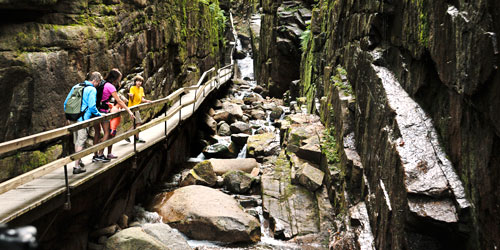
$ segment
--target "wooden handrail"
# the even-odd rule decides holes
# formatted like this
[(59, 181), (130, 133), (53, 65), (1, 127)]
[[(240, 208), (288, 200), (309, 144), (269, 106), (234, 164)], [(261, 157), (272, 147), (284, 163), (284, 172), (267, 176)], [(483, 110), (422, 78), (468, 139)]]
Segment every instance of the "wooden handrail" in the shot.
[[(221, 68), (216, 71), (214, 67), (204, 72), (196, 85), (181, 88), (175, 91), (166, 97), (151, 102), (138, 105), (130, 108), (131, 111), (136, 111), (162, 105), (170, 105), (177, 102), (184, 95), (195, 89), (194, 98), (171, 109), (162, 117), (156, 118), (147, 123), (142, 125), (137, 128), (127, 131), (110, 139), (90, 147), (66, 157), (61, 158), (23, 174), (6, 181), (0, 184), (0, 194), (12, 189), (51, 172), (60, 167), (68, 164), (76, 160), (105, 148), (115, 143), (168, 120), (185, 107), (191, 105), (195, 108), (204, 89), (209, 86), (207, 94), (230, 79), (223, 80), (226, 76), (232, 74), (234, 70), (228, 70), (235, 66), (233, 55), (235, 48), (234, 44), (231, 53), (231, 63)], [(63, 137), (69, 135), (73, 132), (83, 128), (87, 128), (103, 121), (112, 119), (125, 114), (126, 109), (118, 112), (101, 116), (59, 128), (1, 143), (0, 144), (0, 155), (33, 145)], [(215, 76), (204, 82), (208, 74), (215, 71), (217, 76)], [(233, 35), (237, 38), (231, 14), (231, 23), (233, 30)], [(212, 87), (213, 83), (217, 86)], [(183, 119), (181, 116), (179, 122)], [(224, 74), (223, 70), (227, 70)]]
[[(90, 127), (98, 123), (126, 114), (126, 110), (122, 110), (115, 113), (110, 114), (106, 114), (100, 117), (96, 117), (85, 121), (76, 123), (52, 130), (43, 132), (25, 137), (1, 143), (0, 144), (0, 155), (5, 153), (14, 151), (19, 149), (37, 144), (61, 137), (69, 134), (74, 131), (84, 128)], [(180, 96), (186, 93), (186, 88), (180, 88), (172, 93), (168, 96), (164, 98), (156, 100), (150, 103), (146, 103), (134, 106), (130, 108), (131, 111), (135, 111), (144, 109), (164, 104), (176, 100)]]

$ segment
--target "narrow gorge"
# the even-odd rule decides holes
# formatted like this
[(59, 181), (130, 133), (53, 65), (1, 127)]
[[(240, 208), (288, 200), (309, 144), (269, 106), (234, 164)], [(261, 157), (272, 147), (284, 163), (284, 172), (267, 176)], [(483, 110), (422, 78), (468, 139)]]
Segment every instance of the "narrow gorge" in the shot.
[[(60, 206), (66, 197), (62, 194), (9, 222), (5, 227), (35, 226), (38, 249), (426, 249), (499, 249), (500, 243), (500, 155), (500, 60), (500, 2), (496, 0), (453, 0), (441, 1), (419, 0), (191, 0), (0, 0), (0, 100), (0, 149), (18, 140), (60, 129), (67, 125), (62, 104), (73, 85), (83, 81), (89, 72), (98, 71), (104, 75), (115, 67), (124, 74), (117, 93), (126, 96), (136, 76), (143, 76), (147, 100), (158, 100), (183, 90), (192, 90), (204, 80), (220, 83), (219, 69), (225, 68), (232, 71), (231, 81), (213, 90), (197, 110), (195, 99), (190, 117), (183, 121), (180, 106), (178, 126), (169, 137), (165, 121), (165, 139), (137, 151), (135, 143), (117, 142), (114, 150), (133, 146), (134, 155), (111, 160), (113, 166), (80, 187), (66, 190), (71, 207)], [(4, 184), (72, 155), (63, 139), (54, 137), (16, 150), (1, 150), (0, 157), (0, 178)], [(165, 101), (165, 106), (152, 106), (140, 111), (145, 124), (167, 116), (168, 109), (183, 105), (181, 93), (179, 102)], [(118, 129), (118, 136), (137, 127), (125, 113)], [(92, 148), (96, 131), (91, 129), (85, 148)], [(0, 222), (0, 236), (6, 234)], [(143, 128), (141, 137), (150, 131)], [(5, 191), (0, 182), (0, 195)]]

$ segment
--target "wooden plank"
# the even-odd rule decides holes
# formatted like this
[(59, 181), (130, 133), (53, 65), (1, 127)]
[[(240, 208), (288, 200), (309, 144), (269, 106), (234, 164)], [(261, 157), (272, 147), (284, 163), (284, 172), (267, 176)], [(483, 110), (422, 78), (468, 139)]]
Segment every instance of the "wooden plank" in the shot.
[(73, 161), (69, 157), (65, 157), (57, 160), (35, 169), (31, 171), (4, 182), (0, 184), (0, 194), (15, 188), (21, 185), (33, 180), (46, 174)]

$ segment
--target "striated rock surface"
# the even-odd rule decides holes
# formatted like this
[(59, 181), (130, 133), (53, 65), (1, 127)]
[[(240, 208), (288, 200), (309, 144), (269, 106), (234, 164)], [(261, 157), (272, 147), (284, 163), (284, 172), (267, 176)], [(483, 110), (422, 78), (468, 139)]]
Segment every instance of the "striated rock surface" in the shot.
[[(303, 96), (307, 97), (307, 110), (316, 111), (319, 99), (322, 121), (334, 125), (340, 154), (341, 182), (348, 185), (334, 186), (333, 197), (348, 202), (364, 200), (372, 229), (375, 249), (397, 248), (422, 249), (488, 249), (500, 246), (500, 222), (498, 190), (500, 173), (495, 167), (500, 161), (500, 135), (498, 114), (492, 107), (498, 106), (500, 83), (499, 64), (500, 2), (486, 1), (474, 3), (433, 1), (325, 1), (312, 10), (311, 35), (306, 41), (307, 48), (302, 57), (300, 89)], [(336, 208), (345, 210), (344, 205)]]
[[(309, 191), (305, 187), (298, 185), (293, 185), (290, 178), (291, 170), (290, 162), (283, 151), (271, 162), (274, 172), (265, 172), (261, 178), (263, 205), (264, 212), (268, 213), (272, 221), (274, 229), (274, 238), (289, 239), (294, 237), (320, 233), (328, 234), (328, 231), (332, 229), (331, 222), (333, 221), (331, 217), (333, 212), (331, 205), (323, 202), (327, 196), (326, 189), (318, 190), (317, 193)], [(321, 237), (328, 237), (328, 235), (324, 235)], [(323, 193), (325, 195), (318, 195)]]
[(252, 216), (244, 212), (236, 201), (232, 197), (214, 189), (202, 186), (194, 185), (181, 188), (171, 192), (157, 195), (154, 200), (151, 206), (152, 210), (158, 212), (162, 217), (164, 222), (177, 229), (193, 239), (218, 241), (225, 242), (256, 242), (260, 240), (260, 224), (258, 220)]

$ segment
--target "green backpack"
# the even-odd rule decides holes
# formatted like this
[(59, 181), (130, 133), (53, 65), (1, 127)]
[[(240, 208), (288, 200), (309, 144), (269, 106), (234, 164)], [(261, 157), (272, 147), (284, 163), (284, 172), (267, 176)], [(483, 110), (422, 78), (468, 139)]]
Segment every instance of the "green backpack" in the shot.
[(81, 117), (82, 117), (88, 108), (86, 106), (85, 110), (81, 111), (81, 108), (83, 100), (83, 92), (86, 86), (85, 83), (79, 83), (73, 87), (73, 91), (66, 104), (65, 109), (65, 115), (68, 120), (72, 121), (76, 121)]

